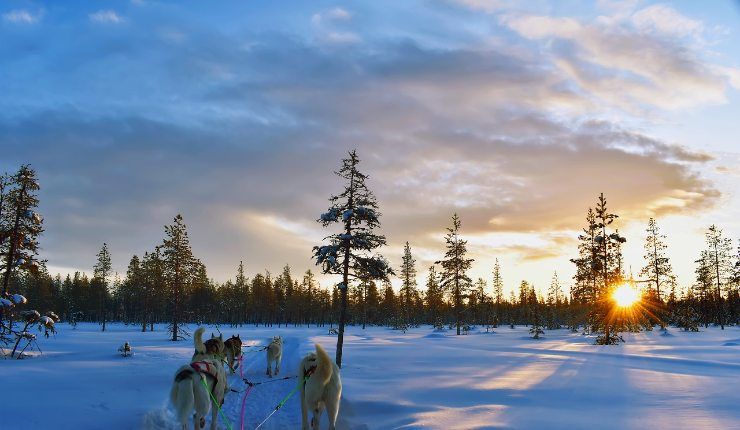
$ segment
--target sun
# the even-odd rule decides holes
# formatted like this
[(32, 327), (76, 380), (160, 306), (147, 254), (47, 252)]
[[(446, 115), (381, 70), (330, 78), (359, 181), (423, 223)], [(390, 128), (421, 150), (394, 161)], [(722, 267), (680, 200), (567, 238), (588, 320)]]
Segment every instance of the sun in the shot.
[(618, 306), (623, 307), (628, 307), (632, 305), (639, 300), (639, 295), (638, 291), (628, 284), (623, 284), (616, 289), (613, 293), (613, 298), (616, 302)]

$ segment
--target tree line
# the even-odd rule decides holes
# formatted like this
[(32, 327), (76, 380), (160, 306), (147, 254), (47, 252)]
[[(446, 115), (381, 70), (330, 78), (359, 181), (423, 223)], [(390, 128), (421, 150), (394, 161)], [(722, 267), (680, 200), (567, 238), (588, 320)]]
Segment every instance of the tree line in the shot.
[[(84, 273), (51, 276), (38, 255), (38, 239), (43, 230), (41, 216), (37, 213), (39, 185), (34, 170), (23, 165), (15, 175), (3, 175), (0, 184), (0, 249), (2, 267), (3, 295), (22, 293), (39, 309), (56, 311), (65, 322), (98, 321), (103, 331), (110, 320), (139, 325), (142, 331), (152, 330), (155, 323), (168, 322), (173, 341), (186, 335), (185, 322), (230, 324), (339, 326), (340, 340), (346, 325), (383, 325), (401, 329), (422, 324), (454, 328), (458, 334), (475, 325), (488, 327), (525, 324), (550, 329), (565, 327), (599, 334), (599, 343), (618, 343), (620, 332), (674, 324), (689, 330), (716, 324), (722, 327), (738, 324), (740, 317), (740, 246), (733, 252), (732, 241), (714, 224), (706, 232), (706, 248), (697, 252), (695, 283), (691, 285), (677, 286), (665, 239), (655, 219), (650, 219), (646, 227), (644, 265), (636, 277), (626, 272), (621, 250), (627, 240), (615, 226), (618, 215), (610, 211), (603, 193), (586, 212), (584, 227), (578, 237), (577, 255), (571, 260), (576, 269), (568, 294), (555, 272), (547, 292), (541, 295), (527, 280), (520, 281), (518, 290), (504, 294), (504, 270), (496, 260), (489, 279), (472, 279), (467, 275), (475, 260), (468, 257), (467, 243), (462, 237), (462, 222), (457, 213), (452, 215), (440, 260), (430, 267), (424, 280), (417, 280), (418, 269), (411, 244), (406, 242), (401, 261), (394, 265), (376, 252), (386, 244), (385, 237), (376, 233), (381, 217), (377, 201), (365, 182), (368, 176), (358, 171), (359, 157), (352, 150), (337, 173), (343, 183), (343, 192), (330, 196), (330, 208), (316, 220), (325, 227), (340, 226), (314, 249), (314, 260), (322, 273), (337, 275), (336, 285), (320, 285), (311, 269), (297, 275), (287, 264), (276, 275), (268, 271), (248, 275), (242, 261), (236, 265), (233, 278), (220, 284), (209, 278), (204, 264), (192, 253), (185, 221), (179, 214), (164, 229), (162, 243), (144, 254), (130, 257), (125, 275), (112, 274), (112, 257), (105, 243), (101, 246), (90, 277)], [(628, 312), (616, 312), (610, 296), (616, 286), (627, 283), (642, 289), (642, 302)], [(398, 292), (391, 285), (392, 277), (400, 279)]]

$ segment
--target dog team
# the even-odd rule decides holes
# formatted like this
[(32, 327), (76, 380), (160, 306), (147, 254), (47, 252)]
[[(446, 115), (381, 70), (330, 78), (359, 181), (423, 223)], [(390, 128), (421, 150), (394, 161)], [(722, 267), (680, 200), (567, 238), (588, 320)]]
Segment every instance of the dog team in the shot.
[[(176, 372), (170, 394), (170, 398), (175, 410), (175, 415), (183, 430), (187, 429), (189, 417), (193, 414), (194, 429), (204, 429), (206, 421), (205, 416), (211, 411), (211, 430), (216, 430), (217, 416), (229, 390), (225, 365), (233, 375), (242, 355), (242, 342), (238, 334), (224, 341), (222, 335), (214, 336), (204, 342), (203, 335), (205, 330), (202, 326), (194, 332), (194, 344), (195, 350), (190, 363), (179, 368)], [(311, 430), (318, 430), (320, 418), (324, 408), (327, 412), (330, 430), (335, 429), (342, 389), (341, 380), (338, 367), (320, 345), (316, 343), (315, 350), (304, 357), (300, 363), (297, 376), (300, 391), (302, 430), (309, 430), (308, 411), (313, 414), (310, 424)], [(276, 335), (265, 348), (267, 365), (266, 374), (269, 378), (279, 374), (283, 348), (283, 339)]]

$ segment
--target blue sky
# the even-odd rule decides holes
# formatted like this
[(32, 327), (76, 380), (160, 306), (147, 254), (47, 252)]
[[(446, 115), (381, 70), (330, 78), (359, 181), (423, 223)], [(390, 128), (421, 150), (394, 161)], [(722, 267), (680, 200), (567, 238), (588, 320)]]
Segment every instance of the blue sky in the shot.
[(357, 148), (380, 201), (390, 260), (399, 262), (403, 242), (409, 241), (417, 254), (421, 272), (443, 253), (441, 237), (453, 211), (459, 212), (476, 262), (473, 275), (489, 279), (494, 258), (502, 260), (508, 289), (525, 279), (544, 289), (554, 269), (569, 283), (576, 231), (599, 192), (605, 192), (628, 238), (627, 263), (639, 272), (643, 228), (654, 215), (669, 238), (670, 251), (682, 285), (689, 284), (705, 226), (716, 222), (730, 237), (738, 238), (740, 144), (736, 133), (740, 109), (740, 7), (737, 2), (517, 2), (484, 0), (336, 2), (213, 2), (119, 1), (44, 2), (1, 0), (0, 17), (0, 172), (29, 162), (40, 172), (46, 232), (42, 245), (52, 271), (89, 270), (102, 241), (110, 245), (117, 270), (123, 271), (131, 255), (151, 249), (162, 238), (162, 226), (181, 212), (189, 226), (195, 250), (218, 281), (231, 277), (240, 259), (253, 271), (277, 270), (287, 262), (300, 272), (311, 266), (310, 249), (324, 234), (315, 220), (339, 185), (331, 173), (349, 148)]

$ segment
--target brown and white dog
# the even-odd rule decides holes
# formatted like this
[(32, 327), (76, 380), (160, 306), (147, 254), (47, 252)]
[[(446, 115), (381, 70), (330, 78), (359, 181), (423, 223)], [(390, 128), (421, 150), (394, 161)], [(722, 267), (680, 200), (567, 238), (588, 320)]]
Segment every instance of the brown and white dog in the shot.
[(218, 409), (212, 405), (211, 394), (221, 406), (223, 404), (226, 393), (228, 389), (226, 373), (222, 361), (224, 346), (223, 339), (214, 337), (204, 344), (202, 336), (205, 329), (201, 327), (196, 330), (194, 337), (195, 353), (190, 364), (180, 367), (176, 373), (170, 394), (171, 401), (174, 406), (176, 416), (183, 430), (187, 429), (188, 418), (194, 410), (193, 420), (195, 429), (201, 429), (205, 427), (205, 415), (212, 409), (211, 430), (216, 430)]
[(273, 360), (275, 363), (275, 368), (274, 375), (278, 375), (280, 371), (280, 367), (282, 355), (283, 338), (279, 336), (275, 336), (270, 343), (266, 348), (267, 360), (267, 369), (266, 374), (271, 377), (273, 376), (272, 367)]
[(231, 374), (234, 374), (236, 366), (236, 363), (242, 355), (242, 342), (239, 335), (237, 334), (228, 339), (224, 342), (227, 361), (228, 366)]
[(340, 404), (342, 385), (338, 367), (321, 346), (316, 344), (316, 352), (309, 353), (300, 363), (299, 369), (301, 396), (302, 430), (309, 430), (308, 417), (308, 410), (313, 411), (313, 416), (310, 422), (312, 430), (318, 430), (321, 413), (326, 409), (329, 421), (329, 430), (335, 429)]

